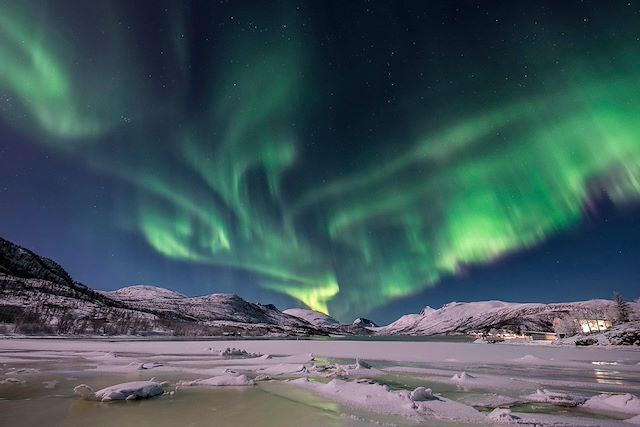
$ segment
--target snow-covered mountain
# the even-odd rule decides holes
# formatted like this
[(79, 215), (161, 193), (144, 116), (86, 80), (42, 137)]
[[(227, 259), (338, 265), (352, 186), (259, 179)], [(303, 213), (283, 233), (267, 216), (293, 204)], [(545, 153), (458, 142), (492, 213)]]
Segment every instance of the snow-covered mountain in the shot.
[(321, 329), (326, 330), (334, 334), (343, 334), (368, 335), (374, 332), (366, 327), (371, 326), (365, 323), (342, 324), (332, 317), (325, 314), (310, 309), (296, 308), (292, 308), (283, 311), (283, 313), (302, 319)]
[(152, 313), (138, 311), (88, 288), (84, 285), (74, 281), (62, 267), (50, 259), (38, 256), (33, 252), (0, 238), (0, 320), (1, 332), (46, 333), (57, 333), (70, 334), (87, 332), (112, 334), (117, 333), (130, 333), (141, 330), (149, 330), (161, 320)]
[[(417, 314), (409, 314), (384, 327), (377, 327), (369, 320), (360, 317), (350, 325), (343, 325), (331, 317), (308, 309), (291, 309), (280, 312), (275, 306), (249, 303), (236, 295), (220, 294), (191, 297), (166, 289), (145, 285), (132, 286), (109, 292), (95, 291), (73, 280), (61, 266), (26, 249), (0, 238), (0, 333), (121, 334), (138, 334), (161, 333), (183, 335), (285, 335), (370, 334), (374, 329), (378, 335), (427, 335), (461, 333), (499, 329), (518, 331), (552, 331), (554, 319), (570, 316), (582, 319), (597, 319), (610, 318), (615, 306), (614, 301), (602, 300), (557, 304), (524, 304), (493, 301), (447, 304), (439, 309), (427, 307)], [(634, 319), (639, 319), (640, 303), (628, 303)]]
[[(437, 310), (427, 306), (420, 314), (410, 314), (403, 316), (394, 322), (377, 330), (378, 335), (427, 335), (461, 333), (476, 331), (488, 331), (492, 329), (502, 329), (514, 331), (552, 331), (554, 319), (572, 315), (583, 318), (595, 319), (608, 317), (615, 308), (615, 302), (607, 300), (590, 300), (584, 302), (549, 304), (527, 303), (510, 303), (499, 301), (489, 301), (464, 303), (452, 302)], [(630, 308), (634, 311), (640, 311), (637, 303), (630, 303)]]
[(106, 296), (139, 310), (156, 313), (160, 316), (179, 318), (201, 322), (207, 325), (229, 325), (243, 324), (250, 325), (253, 330), (281, 329), (282, 332), (291, 331), (302, 333), (318, 332), (323, 333), (322, 328), (314, 328), (313, 324), (297, 317), (282, 313), (272, 305), (265, 305), (250, 303), (233, 294), (216, 294), (194, 297), (188, 297), (170, 290), (146, 285), (137, 285), (110, 292), (102, 292)]
[(282, 313), (302, 319), (316, 326), (326, 328), (330, 328), (334, 329), (339, 327), (342, 325), (337, 320), (332, 317), (320, 312), (313, 310), (309, 309), (297, 308), (291, 308), (283, 311)]
[(58, 264), (33, 252), (0, 238), (0, 332), (81, 334), (85, 333), (100, 334), (173, 333), (183, 335), (224, 335), (231, 334), (254, 335), (326, 335), (327, 331), (299, 318), (282, 313), (273, 306), (249, 303), (236, 295), (218, 294), (196, 297), (188, 297), (170, 290), (149, 286), (133, 286), (110, 292), (99, 292), (73, 281), (69, 274)]

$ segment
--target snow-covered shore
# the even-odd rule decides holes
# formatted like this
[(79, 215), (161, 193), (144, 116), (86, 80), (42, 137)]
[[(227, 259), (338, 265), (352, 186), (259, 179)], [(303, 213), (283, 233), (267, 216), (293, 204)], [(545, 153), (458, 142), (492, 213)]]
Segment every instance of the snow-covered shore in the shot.
[(453, 362), (528, 364), (564, 366), (568, 363), (585, 363), (589, 364), (593, 361), (615, 362), (624, 360), (640, 362), (640, 349), (634, 347), (594, 348), (518, 345), (479, 345), (468, 343), (445, 342), (320, 340), (291, 340), (173, 341), (131, 340), (33, 339), (26, 338), (16, 339), (6, 338), (0, 340), (0, 352), (9, 350), (26, 351), (47, 351), (86, 352), (93, 351), (142, 353), (159, 355), (166, 354), (198, 355), (207, 353), (207, 348), (218, 348), (237, 347), (256, 354), (290, 355), (311, 353), (318, 356), (334, 358), (351, 358), (360, 357), (372, 360), (383, 360), (401, 362), (426, 362), (439, 363), (444, 361)]

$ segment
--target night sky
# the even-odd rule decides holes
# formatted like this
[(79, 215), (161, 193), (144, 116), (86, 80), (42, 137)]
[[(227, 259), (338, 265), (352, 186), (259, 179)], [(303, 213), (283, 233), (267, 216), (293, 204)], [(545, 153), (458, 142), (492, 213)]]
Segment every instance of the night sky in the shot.
[(348, 321), (362, 314), (384, 323), (406, 313), (449, 302), (494, 299), (533, 302), (568, 301), (610, 296), (614, 290), (633, 300), (640, 294), (640, 2), (346, 1), (254, 2), (102, 1), (0, 1), (0, 236), (59, 261), (75, 279), (95, 288), (109, 290), (137, 283), (153, 284), (193, 295), (231, 291), (253, 302), (274, 303), (281, 308), (306, 305)]

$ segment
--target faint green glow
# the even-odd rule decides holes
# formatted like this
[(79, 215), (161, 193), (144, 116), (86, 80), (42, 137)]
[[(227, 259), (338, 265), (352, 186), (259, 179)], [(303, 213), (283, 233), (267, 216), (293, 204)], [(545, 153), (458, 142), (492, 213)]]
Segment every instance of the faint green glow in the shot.
[[(78, 93), (74, 91), (68, 74), (62, 64), (52, 51), (51, 46), (47, 45), (47, 36), (39, 32), (29, 23), (23, 21), (21, 16), (4, 10), (0, 15), (0, 79), (0, 89), (4, 89), (15, 97), (24, 111), (47, 133), (60, 138), (76, 138), (99, 134), (105, 127), (96, 117), (86, 114), (86, 107), (78, 102)], [(15, 114), (13, 120), (22, 120), (21, 114)]]

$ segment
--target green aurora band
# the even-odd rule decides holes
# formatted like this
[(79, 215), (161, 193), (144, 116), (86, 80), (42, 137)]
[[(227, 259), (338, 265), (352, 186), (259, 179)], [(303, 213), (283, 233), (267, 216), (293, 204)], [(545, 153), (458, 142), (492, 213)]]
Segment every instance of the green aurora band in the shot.
[[(321, 103), (313, 74), (323, 72), (305, 48), (305, 36), (290, 27), (293, 37), (229, 33), (208, 53), (196, 52), (202, 68), (212, 73), (196, 91), (190, 82), (189, 65), (196, 55), (183, 40), (188, 23), (187, 10), (177, 11), (167, 18), (170, 34), (161, 42), (177, 76), (167, 95), (159, 95), (145, 79), (149, 72), (137, 53), (126, 50), (132, 43), (123, 34), (100, 59), (82, 62), (92, 48), (91, 41), (70, 43), (74, 36), (58, 23), (35, 15), (30, 3), (4, 2), (0, 6), (0, 90), (12, 99), (0, 108), (2, 118), (35, 139), (83, 161), (93, 170), (118, 178), (131, 189), (132, 199), (122, 227), (142, 236), (155, 251), (175, 260), (245, 270), (256, 276), (255, 285), (293, 297), (313, 309), (341, 317), (379, 307), (392, 299), (415, 294), (470, 265), (489, 263), (512, 252), (535, 246), (558, 232), (578, 226), (592, 198), (605, 194), (618, 205), (640, 200), (640, 60), (640, 49), (618, 46), (618, 54), (630, 59), (613, 73), (594, 58), (575, 58), (567, 64), (569, 78), (549, 78), (548, 90), (478, 106), (463, 105), (434, 118), (419, 110), (405, 112), (425, 125), (390, 155), (383, 141), (372, 146), (363, 163), (346, 174), (310, 176), (304, 172), (315, 160), (306, 152), (304, 124), (313, 122), (314, 103)], [(264, 18), (269, 24), (294, 21), (297, 15), (289, 10)], [(104, 8), (100, 23), (118, 32), (113, 15)], [(287, 181), (303, 176), (296, 191), (287, 191)], [(127, 63), (128, 73), (113, 69), (113, 64)], [(267, 38), (269, 43), (255, 43), (256, 37)]]

